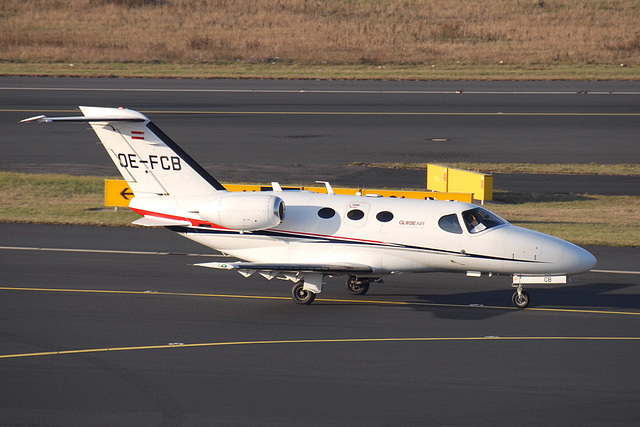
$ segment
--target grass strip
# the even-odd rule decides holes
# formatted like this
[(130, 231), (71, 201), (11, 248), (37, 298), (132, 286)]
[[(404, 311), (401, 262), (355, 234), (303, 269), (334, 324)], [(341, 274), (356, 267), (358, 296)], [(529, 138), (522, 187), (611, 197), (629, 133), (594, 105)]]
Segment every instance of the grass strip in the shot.
[(382, 65), (366, 64), (278, 63), (249, 63), (242, 61), (225, 63), (137, 62), (100, 62), (96, 63), (58, 62), (5, 61), (0, 63), (0, 75), (31, 76), (88, 77), (193, 78), (274, 79), (381, 80), (448, 80), (452, 81), (471, 80), (517, 80), (521, 81), (538, 80), (637, 80), (640, 70), (639, 66), (621, 66), (613, 64), (561, 64), (535, 65), (457, 64), (453, 63), (435, 64), (388, 64)]
[(637, 213), (640, 209), (640, 196), (610, 196), (583, 194), (543, 194), (494, 191), (494, 202), (488, 208), (516, 225), (556, 236), (580, 245), (640, 247), (640, 229), (637, 225)]
[[(637, 225), (637, 213), (640, 209), (640, 197), (627, 196), (575, 195), (555, 195), (496, 191), (494, 197), (498, 203), (492, 203), (488, 208), (517, 225), (554, 235), (581, 245), (624, 246), (640, 246), (640, 229)], [(0, 196), (4, 203), (0, 207), (0, 222), (128, 226), (140, 216), (126, 209), (103, 209), (104, 199), (104, 178), (61, 175), (0, 172)]]
[(104, 209), (104, 177), (94, 177), (44, 174), (28, 174), (8, 172), (0, 172), (0, 197), (3, 202), (0, 208), (0, 222), (94, 225), (125, 226), (140, 217), (128, 209), (121, 209), (117, 211), (110, 209)]
[[(640, 164), (599, 164), (595, 163), (585, 164), (542, 164), (520, 163), (484, 163), (456, 162), (444, 165), (451, 168), (488, 173), (534, 174), (586, 175), (605, 175), (628, 176), (636, 176), (640, 175)], [(426, 170), (428, 163), (376, 163), (354, 162), (349, 165), (356, 166), (361, 166), (377, 168), (394, 169)]]

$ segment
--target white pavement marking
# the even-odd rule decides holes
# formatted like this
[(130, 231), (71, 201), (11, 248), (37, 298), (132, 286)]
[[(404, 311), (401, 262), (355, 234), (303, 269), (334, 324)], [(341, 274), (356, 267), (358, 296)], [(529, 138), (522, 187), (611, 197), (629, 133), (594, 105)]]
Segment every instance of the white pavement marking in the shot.
[(612, 270), (590, 270), (591, 273), (596, 273), (617, 274), (638, 275), (640, 275), (640, 271), (632, 271)]

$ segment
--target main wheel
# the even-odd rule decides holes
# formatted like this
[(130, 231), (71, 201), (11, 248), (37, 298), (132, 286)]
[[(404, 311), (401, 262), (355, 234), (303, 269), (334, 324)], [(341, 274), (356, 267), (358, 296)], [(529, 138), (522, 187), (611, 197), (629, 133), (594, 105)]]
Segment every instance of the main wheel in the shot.
[(512, 297), (512, 301), (515, 306), (519, 308), (524, 308), (528, 306), (529, 302), (529, 295), (526, 291), (522, 290), (519, 296), (518, 292), (514, 293)]
[(369, 289), (370, 284), (369, 280), (365, 279), (359, 279), (354, 276), (349, 276), (346, 282), (346, 287), (349, 294), (354, 295), (362, 295), (366, 294)]
[(304, 284), (301, 282), (297, 284), (292, 288), (292, 297), (294, 301), (298, 304), (307, 305), (311, 304), (315, 298), (315, 293), (311, 291), (303, 289)]

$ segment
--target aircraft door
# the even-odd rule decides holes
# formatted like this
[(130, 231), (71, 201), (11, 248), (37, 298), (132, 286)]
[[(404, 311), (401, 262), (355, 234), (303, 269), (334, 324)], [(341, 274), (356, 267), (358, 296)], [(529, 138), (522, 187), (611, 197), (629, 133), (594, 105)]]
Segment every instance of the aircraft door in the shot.
[(344, 218), (343, 223), (348, 226), (353, 227), (360, 227), (364, 226), (367, 222), (369, 214), (370, 206), (368, 203), (360, 202), (353, 202), (348, 204), (344, 213)]

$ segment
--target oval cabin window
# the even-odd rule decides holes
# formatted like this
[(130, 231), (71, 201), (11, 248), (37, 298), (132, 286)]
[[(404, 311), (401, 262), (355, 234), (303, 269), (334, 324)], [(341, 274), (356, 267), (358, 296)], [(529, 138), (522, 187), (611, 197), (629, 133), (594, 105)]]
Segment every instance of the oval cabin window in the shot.
[(358, 209), (353, 209), (347, 213), (347, 217), (351, 220), (356, 221), (362, 219), (365, 215), (363, 211)]
[(381, 222), (390, 222), (394, 217), (394, 216), (391, 212), (387, 211), (381, 211), (383, 212), (379, 212), (376, 216), (376, 219)]
[(321, 218), (325, 219), (329, 219), (335, 216), (335, 210), (331, 208), (326, 207), (321, 209), (318, 212), (318, 216)]

